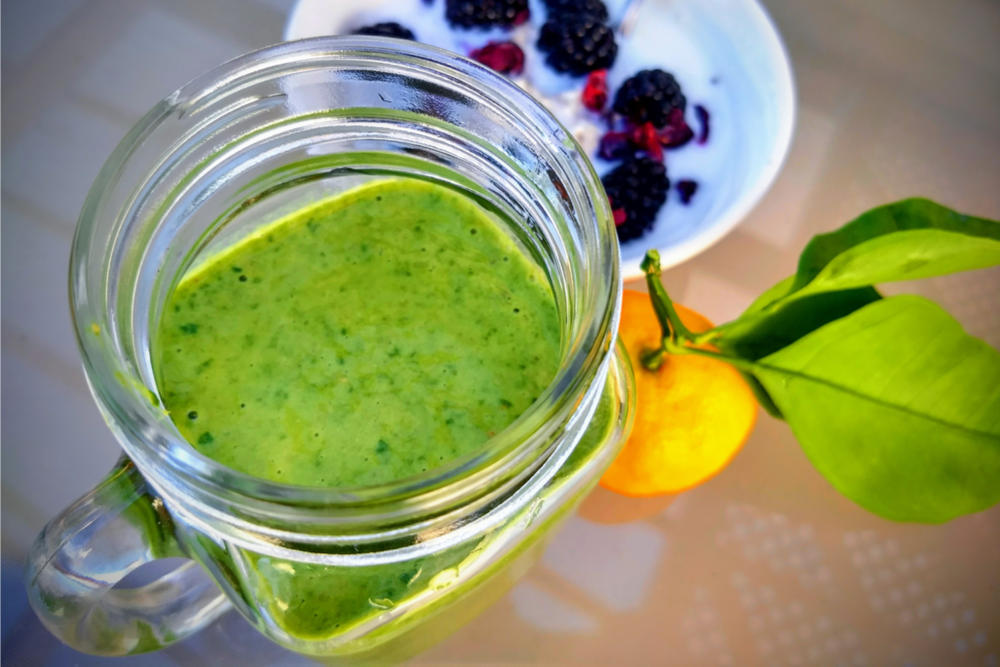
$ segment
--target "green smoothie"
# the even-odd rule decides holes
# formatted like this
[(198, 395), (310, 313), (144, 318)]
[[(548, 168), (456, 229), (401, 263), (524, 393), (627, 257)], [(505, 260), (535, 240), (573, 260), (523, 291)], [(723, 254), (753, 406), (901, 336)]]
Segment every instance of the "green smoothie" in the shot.
[(554, 297), (542, 271), (479, 205), (450, 189), (415, 179), (393, 179), (371, 183), (309, 207), (265, 227), (193, 268), (180, 280), (166, 302), (155, 341), (154, 357), (161, 399), (180, 431), (193, 446), (218, 462), (262, 478), (299, 485), (345, 487), (386, 483), (436, 468), (474, 452), (526, 410), (551, 381), (559, 364), (560, 332)]
[[(552, 380), (560, 360), (560, 329), (554, 296), (542, 271), (494, 218), (472, 200), (450, 189), (413, 178), (377, 181), (310, 206), (265, 227), (208, 258), (184, 275), (167, 299), (155, 339), (154, 357), (161, 399), (182, 434), (202, 453), (228, 466), (267, 479), (299, 485), (347, 487), (391, 482), (441, 466), (476, 451), (525, 411)], [(336, 638), (396, 607), (408, 610), (398, 620), (351, 644), (378, 644), (469, 594), (511, 557), (495, 562), (482, 559), (494, 539), (519, 540), (521, 551), (545, 532), (545, 521), (527, 531), (519, 520), (496, 534), (479, 536), (429, 556), (383, 565), (336, 567), (281, 559), (192, 537), (188, 549), (220, 567), (243, 599), (295, 641), (322, 642)], [(598, 453), (611, 424), (608, 399), (562, 474), (576, 469)]]

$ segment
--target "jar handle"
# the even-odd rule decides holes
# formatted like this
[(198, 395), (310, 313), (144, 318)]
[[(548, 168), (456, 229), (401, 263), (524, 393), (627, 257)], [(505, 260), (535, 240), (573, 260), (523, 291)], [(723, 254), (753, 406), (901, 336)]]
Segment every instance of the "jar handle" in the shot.
[(44, 625), (63, 642), (78, 650), (96, 655), (126, 655), (156, 650), (198, 631), (229, 609), (229, 600), (194, 561), (187, 561), (149, 583), (135, 588), (115, 587), (128, 573), (159, 558), (185, 557), (175, 537), (173, 523), (160, 498), (155, 495), (130, 459), (123, 456), (106, 479), (47, 524), (36, 540), (29, 555), (27, 577), (29, 602)]

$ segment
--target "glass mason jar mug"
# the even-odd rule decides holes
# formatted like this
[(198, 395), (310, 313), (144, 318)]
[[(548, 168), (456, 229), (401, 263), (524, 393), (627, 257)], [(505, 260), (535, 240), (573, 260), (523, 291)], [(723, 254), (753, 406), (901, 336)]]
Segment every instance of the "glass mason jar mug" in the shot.
[[(116, 655), (152, 650), (187, 636), (233, 606), (267, 637), (292, 650), (313, 656), (401, 657), (444, 635), (505, 589), (611, 461), (630, 424), (633, 397), (628, 360), (614, 344), (621, 295), (616, 238), (603, 188), (578, 145), (542, 106), (504, 78), (472, 62), (424, 45), (367, 37), (317, 39), (279, 45), (237, 59), (183, 87), (158, 105), (123, 139), (98, 176), (81, 215), (71, 257), (71, 305), (86, 374), (97, 403), (126, 454), (108, 478), (43, 529), (29, 561), (29, 599), (40, 618), (61, 640), (85, 652)], [(491, 211), (549, 278), (560, 320), (561, 359), (555, 379), (529, 409), (473, 455), (391, 484), (352, 488), (312, 488), (265, 481), (218, 464), (186, 443), (159, 401), (149, 341), (170, 291), (187, 269), (266, 224), (309, 204), (372, 180), (400, 176), (423, 179), (458, 190)], [(115, 585), (140, 565), (172, 555), (192, 559), (140, 586)]]

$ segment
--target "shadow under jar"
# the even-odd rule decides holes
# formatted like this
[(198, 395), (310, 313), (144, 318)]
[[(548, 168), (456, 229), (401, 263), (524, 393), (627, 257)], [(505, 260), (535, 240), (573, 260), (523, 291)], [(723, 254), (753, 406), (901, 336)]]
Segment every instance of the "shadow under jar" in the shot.
[[(292, 42), (245, 55), (192, 82), (156, 106), (123, 140), (101, 171), (81, 214), (71, 258), (71, 306), (86, 374), (94, 397), (125, 453), (108, 478), (44, 528), (29, 561), (29, 599), (40, 618), (57, 637), (81, 651), (112, 656), (153, 650), (190, 635), (233, 606), (265, 635), (286, 648), (309, 655), (355, 660), (404, 658), (445, 636), (502, 593), (530, 563), (558, 521), (570, 512), (610, 462), (631, 425), (633, 394), (628, 360), (614, 342), (621, 294), (617, 241), (603, 188), (578, 145), (542, 106), (504, 78), (470, 61), (425, 45), (366, 36)], [(529, 408), (475, 452), (419, 474), (378, 486), (318, 488), (276, 483), (240, 472), (208, 458), (184, 440), (160, 401), (152, 342), (167, 299), (186, 271), (265, 226), (313, 203), (373, 181), (402, 177), (443, 185), (480, 204), (541, 270), (552, 290), (559, 322), (559, 360), (554, 379)], [(168, 556), (191, 559), (139, 586), (116, 585), (140, 566)]]

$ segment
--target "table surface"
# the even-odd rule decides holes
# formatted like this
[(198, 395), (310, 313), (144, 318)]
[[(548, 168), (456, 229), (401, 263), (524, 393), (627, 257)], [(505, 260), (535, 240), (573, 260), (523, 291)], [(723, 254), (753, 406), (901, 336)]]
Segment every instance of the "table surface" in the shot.
[[(633, 664), (998, 664), (1000, 652), (1000, 507), (941, 526), (898, 525), (871, 516), (837, 494), (810, 466), (786, 426), (763, 415), (745, 449), (719, 477), (676, 498), (642, 503), (597, 491), (554, 539), (541, 561), (508, 596), (416, 662), (579, 662)], [(116, 142), (152, 103), (196, 74), (243, 51), (278, 41), (290, 3), (283, 0), (7, 0), (2, 9), (2, 445), (3, 662), (9, 665), (214, 665), (223, 651), (246, 666), (300, 662), (263, 639), (233, 613), (192, 639), (163, 652), (112, 662), (75, 653), (50, 637), (26, 607), (21, 576), (24, 553), (45, 520), (89, 488), (115, 460), (117, 448), (93, 405), (79, 368), (66, 305), (65, 269), (73, 226), (87, 188)], [(792, 55), (800, 111), (793, 146), (776, 184), (741, 226), (717, 245), (663, 277), (673, 295), (719, 321), (738, 314), (756, 294), (793, 270), (798, 251), (812, 234), (835, 227), (873, 205), (919, 193), (976, 214), (1000, 218), (1000, 4), (992, 0), (843, 0), (836, 2), (765, 0)], [(1000, 347), (1000, 270), (992, 269), (905, 286), (940, 301), (975, 334)]]

